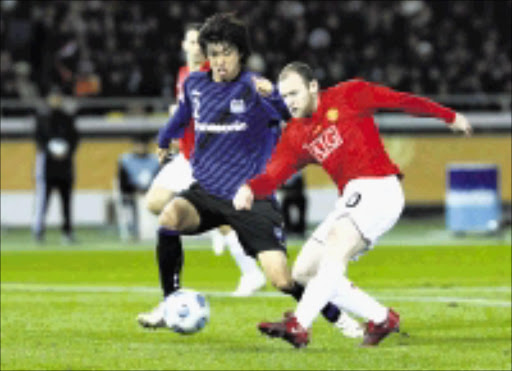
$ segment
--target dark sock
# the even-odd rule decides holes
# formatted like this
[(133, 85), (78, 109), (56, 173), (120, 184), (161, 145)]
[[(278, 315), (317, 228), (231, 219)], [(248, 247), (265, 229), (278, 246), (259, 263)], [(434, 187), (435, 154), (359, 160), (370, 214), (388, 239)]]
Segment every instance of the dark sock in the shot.
[(164, 296), (165, 297), (180, 288), (180, 275), (184, 259), (183, 250), (180, 236), (178, 232), (160, 228), (158, 232), (158, 240), (156, 250), (156, 255), (159, 269), (160, 281)]
[[(324, 318), (331, 323), (335, 323), (338, 319), (341, 313), (340, 309), (333, 304), (329, 302), (324, 307), (321, 311)], [(288, 289), (282, 290), (283, 292), (292, 296), (296, 301), (300, 301), (304, 292), (304, 286), (295, 281), (292, 287)]]

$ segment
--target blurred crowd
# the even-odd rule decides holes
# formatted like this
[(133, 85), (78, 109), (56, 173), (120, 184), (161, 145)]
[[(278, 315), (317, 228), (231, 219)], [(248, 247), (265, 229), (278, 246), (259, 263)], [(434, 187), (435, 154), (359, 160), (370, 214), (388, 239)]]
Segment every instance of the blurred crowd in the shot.
[(406, 90), (421, 94), (511, 93), (511, 1), (299, 1), (293, 0), (275, 1), (31, 1), (1, 0), (1, 97), (28, 97), (44, 94), (56, 84), (65, 91), (80, 96), (172, 96), (176, 72), (183, 63), (180, 44), (184, 25), (192, 21), (203, 21), (207, 16), (220, 11), (234, 11), (249, 24), (253, 53), (248, 61), (250, 68), (275, 79), (281, 67), (289, 61), (300, 60), (311, 63), (323, 87), (356, 76), (384, 84), (399, 90)]

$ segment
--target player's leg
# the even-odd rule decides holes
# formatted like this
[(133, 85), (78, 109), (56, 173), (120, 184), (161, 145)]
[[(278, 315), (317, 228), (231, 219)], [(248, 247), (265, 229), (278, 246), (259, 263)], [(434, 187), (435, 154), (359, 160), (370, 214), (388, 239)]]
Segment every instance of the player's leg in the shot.
[(177, 193), (188, 188), (193, 183), (192, 173), (190, 166), (186, 160), (182, 155), (177, 155), (170, 161), (163, 165), (153, 181), (145, 196), (145, 202), (147, 209), (155, 215), (159, 215), (163, 209), (176, 193)]
[(149, 211), (155, 215), (159, 215), (165, 206), (172, 198), (175, 194), (174, 192), (167, 188), (155, 183), (153, 183), (145, 195), (145, 203), (146, 207)]
[(214, 229), (213, 230), (209, 232), (212, 243), (212, 248), (215, 254), (215, 255), (219, 256), (223, 254), (225, 247), (226, 243), (226, 239), (225, 236), (228, 232), (228, 226), (221, 226), (221, 227)]
[(252, 295), (256, 291), (265, 286), (266, 282), (265, 276), (259, 267), (256, 260), (252, 257), (246, 254), (246, 253), (241, 245), (236, 232), (227, 224), (216, 229), (215, 230), (220, 232), (227, 245), (231, 255), (240, 270), (241, 274), (238, 286), (232, 294), (234, 296), (243, 297)]
[[(334, 241), (331, 236), (323, 245), (312, 239), (306, 245), (297, 262), (297, 266), (294, 270), (295, 277), (307, 285), (298, 299), (299, 302), (295, 314), (286, 313), (283, 322), (264, 322), (259, 325), (260, 331), (272, 337), (278, 336), (286, 340), (296, 347), (302, 347), (307, 345), (309, 341), (309, 330), (314, 320), (322, 310), (329, 303), (329, 299), (335, 296), (338, 276), (343, 266), (343, 256), (340, 252), (341, 248), (333, 248), (342, 241), (338, 240)], [(352, 242), (352, 235), (345, 236), (349, 242), (345, 245), (349, 247)], [(334, 224), (334, 228), (339, 227)], [(343, 229), (341, 233), (346, 233)], [(338, 309), (338, 318), (340, 312)]]
[(63, 218), (62, 233), (62, 240), (64, 244), (69, 244), (74, 242), (72, 231), (72, 223), (71, 206), (72, 198), (71, 200), (72, 184), (72, 179), (62, 180), (58, 182), (58, 189), (61, 199), (62, 214)]
[[(199, 213), (189, 201), (180, 197), (176, 197), (170, 201), (159, 216), (158, 242), (156, 248), (156, 257), (158, 266), (160, 282), (164, 298), (180, 288), (180, 276), (184, 260), (183, 248), (180, 236), (182, 232), (191, 231), (198, 228), (200, 221)], [(141, 326), (149, 328), (157, 328), (165, 326), (163, 315), (163, 301), (155, 308), (150, 312), (138, 314), (137, 320)]]
[[(340, 222), (336, 223), (333, 227), (334, 230), (341, 228), (340, 233), (344, 235), (344, 239), (333, 239), (340, 236), (334, 233), (330, 233), (329, 237), (323, 247), (323, 253), (321, 253), (316, 273), (308, 282), (294, 314), (290, 312), (285, 313), (284, 321), (278, 322), (266, 322), (258, 324), (260, 331), (272, 337), (281, 337), (297, 348), (306, 346), (309, 342), (309, 328), (322, 309), (336, 294), (338, 276), (343, 269), (344, 254), (340, 251), (344, 251), (348, 255), (350, 254), (349, 250), (355, 249), (357, 240), (351, 229), (345, 227), (345, 218)], [(304, 269), (309, 273), (315, 270), (314, 269)], [(339, 243), (344, 243), (343, 247), (339, 247)], [(309, 278), (307, 274), (301, 278)]]
[[(180, 163), (180, 154), (170, 161), (163, 164), (145, 196), (145, 203), (148, 210), (154, 214), (158, 215), (162, 213), (166, 206), (169, 206), (166, 221), (173, 214), (180, 213), (180, 211), (175, 211), (187, 200), (179, 199), (176, 204), (171, 205), (171, 201), (177, 192), (184, 190), (193, 182), (192, 178), (190, 166), (187, 167)], [(179, 230), (169, 230), (162, 227), (157, 231), (156, 256), (159, 269), (160, 284), (165, 297), (179, 288), (179, 276), (183, 263), (183, 253)], [(137, 321), (144, 327), (153, 328), (164, 327), (163, 316), (163, 302), (150, 312), (138, 314)], [(180, 219), (181, 215), (175, 215), (174, 220)], [(185, 210), (189, 209), (185, 205)]]
[[(241, 243), (244, 249), (249, 255), (257, 257), (268, 280), (279, 290), (294, 297), (296, 300), (300, 300), (304, 290), (303, 286), (297, 282), (293, 281), (290, 270), (287, 264), (286, 247), (282, 216), (279, 206), (268, 200), (257, 200), (250, 211), (240, 211), (233, 213), (231, 212), (228, 221), (238, 234)], [(336, 321), (339, 315), (339, 310), (330, 303), (325, 309), (324, 314), (329, 317), (331, 321)], [(230, 203), (229, 207), (232, 211), (232, 206)]]
[(33, 233), (34, 237), (37, 242), (44, 242), (46, 212), (48, 207), (49, 199), (51, 193), (52, 187), (51, 183), (43, 176), (39, 176), (41, 177), (36, 177), (35, 203), (34, 218), (32, 228)]
[(365, 246), (365, 242), (350, 219), (345, 216), (333, 222), (317, 266), (317, 270), (309, 280), (302, 298), (297, 307), (296, 314), (298, 321), (305, 328), (309, 328), (325, 303), (336, 295), (340, 277), (344, 274), (349, 259), (355, 254), (363, 250)]
[[(403, 208), (403, 195), (401, 187), (395, 176), (374, 180), (355, 181), (351, 186), (347, 186), (347, 192), (341, 200), (344, 204), (330, 229), (325, 245), (326, 251), (319, 264), (317, 274), (309, 282), (303, 297), (296, 310), (297, 321), (305, 328), (309, 328), (318, 312), (322, 302), (332, 300), (341, 307), (355, 314), (368, 320), (367, 331), (363, 344), (375, 345), (389, 333), (398, 329), (399, 318), (397, 314), (384, 306), (367, 294), (353, 285), (345, 276), (346, 271), (349, 260), (361, 254), (383, 234), (395, 224)], [(380, 195), (384, 193), (388, 196), (383, 199)]]
[[(317, 273), (320, 262), (325, 251), (325, 242), (322, 242), (321, 237), (322, 231), (329, 223), (321, 224), (302, 248), (293, 265), (292, 272), (292, 278), (304, 288), (308, 283)], [(339, 305), (327, 305), (322, 310), (323, 317), (336, 326), (341, 331), (344, 336), (351, 338), (358, 338), (363, 336), (364, 330), (360, 323), (349, 315), (346, 311), (340, 310)], [(333, 299), (332, 303), (336, 304)]]
[(175, 197), (166, 206), (159, 217), (159, 223), (160, 227), (159, 232), (160, 239), (157, 248), (157, 255), (159, 266), (161, 283), (164, 294), (166, 296), (179, 288), (179, 274), (181, 271), (183, 260), (183, 251), (181, 241), (180, 234), (193, 231), (198, 229), (200, 222), (200, 216), (194, 205), (190, 203), (187, 199), (180, 197)]
[[(188, 188), (194, 181), (192, 170), (190, 162), (180, 153), (171, 160), (164, 164), (153, 181), (148, 191), (145, 196), (145, 201), (147, 209), (154, 214), (158, 215), (172, 198), (180, 192)], [(209, 232), (212, 239), (212, 247), (216, 255), (222, 254), (226, 243), (225, 236), (216, 228)]]
[[(211, 197), (196, 185), (192, 185), (189, 189), (183, 192), (179, 196), (172, 199), (159, 216), (158, 244), (156, 250), (156, 254), (159, 271), (160, 281), (164, 298), (180, 288), (180, 276), (183, 265), (184, 256), (180, 235), (185, 234), (196, 234), (215, 227), (225, 222), (221, 215), (210, 212), (211, 206)], [(151, 312), (139, 314), (137, 320), (143, 327), (154, 328), (164, 327), (163, 314), (163, 301)]]

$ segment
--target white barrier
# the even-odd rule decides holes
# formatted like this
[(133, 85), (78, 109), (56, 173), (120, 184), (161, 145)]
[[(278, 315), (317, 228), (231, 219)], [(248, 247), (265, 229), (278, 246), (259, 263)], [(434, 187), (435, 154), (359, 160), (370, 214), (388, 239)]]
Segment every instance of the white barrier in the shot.
[[(73, 193), (72, 214), (74, 226), (105, 226), (109, 221), (109, 206), (112, 201), (112, 191), (96, 190), (88, 191), (78, 190)], [(1, 227), (26, 227), (31, 226), (34, 208), (34, 193), (30, 191), (6, 191), (1, 193)], [(316, 224), (323, 220), (330, 211), (337, 198), (337, 188), (322, 188), (320, 189), (309, 189), (307, 193), (308, 205), (306, 220), (308, 224)], [(141, 200), (139, 200), (139, 215), (141, 239), (154, 239), (154, 229), (156, 225), (156, 218), (145, 211)], [(50, 199), (49, 207), (46, 220), (48, 226), (60, 226), (62, 221), (61, 217), (60, 200), (56, 191)], [(277, 198), (281, 197), (280, 191)]]

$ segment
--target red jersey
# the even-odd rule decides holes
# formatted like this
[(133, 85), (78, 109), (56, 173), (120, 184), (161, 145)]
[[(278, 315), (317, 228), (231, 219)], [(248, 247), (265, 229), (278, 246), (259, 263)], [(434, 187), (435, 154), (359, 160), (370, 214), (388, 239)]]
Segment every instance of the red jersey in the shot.
[(455, 120), (455, 112), (428, 99), (397, 91), (361, 80), (352, 80), (339, 84), (320, 93), (318, 107), (311, 117), (290, 120), (264, 172), (250, 181), (249, 185), (257, 197), (262, 197), (270, 194), (295, 172), (308, 164), (320, 164), (337, 185), (340, 195), (349, 180), (364, 177), (378, 177), (401, 173), (398, 166), (393, 163), (386, 152), (373, 116), (377, 109), (398, 109), (413, 115), (436, 117), (450, 124)]
[[(192, 122), (185, 130), (183, 137), (178, 140), (179, 145), (179, 149), (187, 159), (191, 159), (190, 158), (194, 145), (194, 127)], [(176, 96), (178, 99), (182, 93), (183, 95), (183, 85), (186, 79), (190, 74), (189, 66), (185, 65), (180, 68), (178, 72), (178, 76), (176, 82), (176, 86), (175, 90)], [(204, 62), (199, 71), (208, 71), (210, 68), (208, 61)]]

